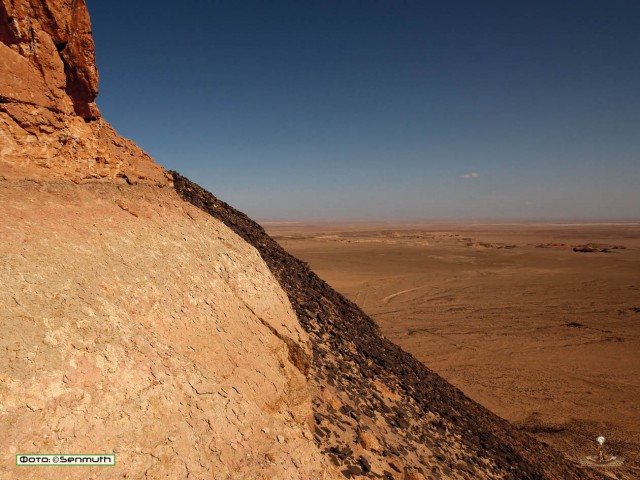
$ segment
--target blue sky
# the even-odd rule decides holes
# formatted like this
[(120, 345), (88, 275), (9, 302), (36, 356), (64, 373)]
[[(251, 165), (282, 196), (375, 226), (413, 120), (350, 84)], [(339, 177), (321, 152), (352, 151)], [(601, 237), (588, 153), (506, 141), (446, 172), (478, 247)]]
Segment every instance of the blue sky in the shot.
[(99, 106), (104, 116), (123, 135), (133, 139), (165, 167), (177, 170), (256, 219), (266, 220), (517, 219), (640, 219), (640, 1), (511, 1), (306, 0), (288, 1), (101, 1), (89, 0), (100, 73)]

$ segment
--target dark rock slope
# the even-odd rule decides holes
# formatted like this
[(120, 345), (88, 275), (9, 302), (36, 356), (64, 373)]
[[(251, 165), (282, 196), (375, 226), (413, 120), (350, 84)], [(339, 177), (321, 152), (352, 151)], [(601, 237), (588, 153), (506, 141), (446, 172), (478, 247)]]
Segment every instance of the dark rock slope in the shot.
[(306, 264), (289, 254), (254, 221), (179, 174), (172, 172), (175, 188), (182, 198), (218, 219), (256, 248), (289, 297), (300, 322), (309, 334), (313, 345), (314, 357), (307, 374), (313, 398), (314, 415), (312, 429), (319, 447), (347, 478), (362, 476), (373, 478), (422, 479), (438, 478), (579, 479), (602, 478), (598, 472), (581, 468), (567, 460), (559, 453), (516, 430), (506, 421), (483, 408), (382, 335), (374, 322), (354, 304), (339, 294), (310, 270)]

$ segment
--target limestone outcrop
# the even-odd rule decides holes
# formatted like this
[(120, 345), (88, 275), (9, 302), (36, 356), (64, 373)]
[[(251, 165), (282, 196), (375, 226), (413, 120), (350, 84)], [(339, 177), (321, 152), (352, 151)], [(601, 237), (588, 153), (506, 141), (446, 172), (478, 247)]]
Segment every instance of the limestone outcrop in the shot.
[[(0, 205), (4, 214), (0, 227), (0, 328), (0, 478), (42, 479), (131, 478), (332, 478), (332, 470), (316, 446), (309, 425), (313, 413), (302, 362), (293, 362), (294, 355), (309, 362), (312, 348), (285, 295), (257, 251), (216, 220), (181, 200), (172, 189), (99, 183), (11, 181), (0, 181)], [(116, 453), (117, 465), (113, 468), (57, 468), (15, 467), (16, 453), (97, 453)]]

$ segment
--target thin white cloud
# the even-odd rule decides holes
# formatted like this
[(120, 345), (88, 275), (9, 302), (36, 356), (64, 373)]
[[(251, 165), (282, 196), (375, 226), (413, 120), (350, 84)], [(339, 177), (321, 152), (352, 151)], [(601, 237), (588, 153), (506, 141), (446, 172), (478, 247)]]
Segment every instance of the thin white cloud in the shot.
[(477, 172), (471, 172), (462, 176), (463, 179), (474, 179), (479, 177), (481, 175)]

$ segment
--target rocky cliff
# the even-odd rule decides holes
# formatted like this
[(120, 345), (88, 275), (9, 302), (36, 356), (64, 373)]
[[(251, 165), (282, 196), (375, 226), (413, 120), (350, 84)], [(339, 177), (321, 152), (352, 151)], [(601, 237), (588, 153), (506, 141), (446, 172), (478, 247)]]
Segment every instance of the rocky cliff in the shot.
[[(88, 14), (83, 1), (0, 1), (0, 259), (0, 479), (80, 478), (334, 478), (337, 474), (315, 444), (310, 427), (312, 409), (306, 376), (312, 359), (309, 338), (299, 324), (288, 299), (256, 250), (219, 221), (182, 200), (171, 187), (172, 178), (133, 143), (118, 136), (102, 118), (94, 103), (98, 81)], [(38, 468), (14, 466), (16, 453), (93, 453), (117, 453), (116, 468)]]
[(175, 189), (184, 199), (221, 221), (257, 249), (289, 297), (300, 322), (311, 339), (314, 359), (308, 380), (316, 424), (314, 428), (316, 442), (346, 478), (357, 477), (400, 479), (474, 479), (493, 478), (518, 479), (557, 479), (602, 478), (598, 472), (583, 469), (566, 460), (561, 454), (529, 437), (473, 401), (381, 334), (374, 322), (354, 304), (336, 292), (309, 269), (307, 265), (289, 254), (258, 225), (245, 215), (173, 171)]
[[(0, 0), (0, 209), (0, 259), (0, 478), (179, 478), (314, 479), (318, 478), (463, 479), (500, 478), (525, 479), (599, 478), (596, 472), (582, 470), (473, 402), (384, 337), (370, 319), (279, 246), (255, 222), (178, 174), (166, 172), (130, 141), (122, 139), (102, 118), (94, 103), (98, 82), (89, 17), (83, 0)], [(117, 455), (116, 468), (39, 468), (14, 466), (16, 453), (113, 453)]]
[(3, 0), (0, 4), (0, 123), (2, 137), (0, 145), (0, 159), (4, 178), (64, 178), (79, 181), (96, 178), (123, 179), (131, 182), (168, 183), (163, 170), (132, 142), (122, 138), (102, 119), (94, 101), (98, 92), (98, 76), (89, 16), (83, 0)]

